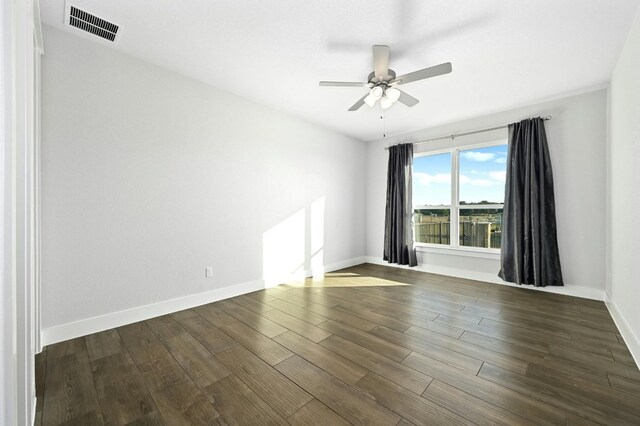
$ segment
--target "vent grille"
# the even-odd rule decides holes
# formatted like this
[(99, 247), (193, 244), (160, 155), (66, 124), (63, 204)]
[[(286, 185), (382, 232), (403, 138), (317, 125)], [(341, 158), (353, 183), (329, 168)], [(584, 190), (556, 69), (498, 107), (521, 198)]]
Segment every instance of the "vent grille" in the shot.
[(98, 17), (81, 10), (71, 5), (69, 15), (69, 24), (72, 26), (80, 29), (112, 42), (115, 41), (119, 27), (119, 26), (104, 20)]

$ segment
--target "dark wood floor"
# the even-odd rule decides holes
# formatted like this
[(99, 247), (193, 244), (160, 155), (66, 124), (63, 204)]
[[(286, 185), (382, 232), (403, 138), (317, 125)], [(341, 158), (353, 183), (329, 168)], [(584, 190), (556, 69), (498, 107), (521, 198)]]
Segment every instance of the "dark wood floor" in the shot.
[(254, 425), (267, 424), (322, 425), (365, 424), (403, 425), (494, 424), (640, 425), (640, 373), (602, 302), (366, 264), (327, 275), (324, 280), (269, 289), (49, 346), (37, 359), (38, 421), (44, 425), (71, 424), (231, 424)]

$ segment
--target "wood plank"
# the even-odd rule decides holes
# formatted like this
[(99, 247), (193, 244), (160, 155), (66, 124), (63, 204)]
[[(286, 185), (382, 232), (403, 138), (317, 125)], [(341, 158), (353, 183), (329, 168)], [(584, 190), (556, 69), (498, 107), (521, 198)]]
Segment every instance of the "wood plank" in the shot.
[(389, 359), (367, 349), (353, 343), (338, 336), (331, 336), (319, 344), (348, 359), (409, 390), (420, 395), (427, 387), (433, 378), (427, 376), (400, 363)]
[[(542, 380), (518, 375), (499, 368), (485, 362), (478, 376), (518, 392), (526, 393), (530, 397), (542, 402), (549, 404), (577, 415), (602, 424), (630, 425), (640, 423), (640, 418), (629, 413), (606, 405), (594, 398), (595, 394), (591, 397), (585, 396), (579, 392), (569, 392), (558, 382), (552, 382), (552, 377), (545, 376)], [(594, 389), (592, 385), (587, 389)], [(571, 382), (570, 386), (574, 386)]]
[(355, 424), (390, 425), (396, 425), (401, 418), (355, 389), (347, 385), (310, 363), (295, 355), (275, 366), (279, 371), (348, 421)]
[(640, 397), (640, 381), (633, 380), (623, 377), (618, 376), (613, 374), (608, 374), (608, 376), (611, 388), (621, 391), (629, 393), (637, 397)]
[(463, 425), (468, 423), (465, 419), (455, 413), (424, 398), (373, 373), (369, 373), (355, 385), (355, 386), (376, 401), (416, 425)]
[(140, 364), (152, 361), (168, 355), (167, 351), (157, 338), (153, 332), (145, 322), (140, 322), (117, 328), (118, 333), (132, 358), (135, 364)]
[(92, 411), (77, 417), (57, 424), (60, 426), (100, 426), (104, 425), (104, 423), (101, 414), (97, 411)]
[(567, 426), (601, 426), (597, 423), (571, 413), (567, 413)]
[(171, 316), (174, 320), (179, 321), (192, 317), (199, 315), (192, 309), (186, 309), (188, 310), (184, 310), (172, 313)]
[(566, 416), (563, 410), (551, 405), (532, 399), (527, 396), (483, 378), (464, 373), (459, 370), (414, 352), (405, 359), (403, 363), (429, 376), (448, 384), (485, 401), (524, 417), (539, 424), (546, 424), (557, 425), (566, 423)]
[(515, 425), (532, 426), (536, 424), (504, 409), (496, 406), (447, 384), (438, 380), (434, 380), (423, 394), (424, 397), (448, 409), (461, 415), (469, 421), (479, 425)]
[[(567, 365), (566, 361), (576, 363), (598, 369), (632, 379), (640, 379), (640, 372), (628, 366), (616, 363), (588, 353), (582, 353), (571, 350), (555, 347), (552, 352), (553, 356), (552, 360), (556, 360), (558, 364)], [(473, 333), (465, 332), (459, 339), (497, 351), (502, 352), (518, 357), (526, 358), (529, 357), (533, 360), (536, 354), (528, 349), (520, 346), (507, 343), (499, 340), (493, 339)], [(537, 355), (542, 358), (547, 354), (541, 353)]]
[(348, 384), (354, 384), (367, 374), (368, 370), (360, 365), (345, 358), (328, 349), (292, 332), (288, 332), (274, 338), (279, 343), (291, 351), (327, 372), (338, 379)]
[(323, 316), (334, 321), (340, 322), (362, 331), (368, 331), (377, 325), (376, 324), (345, 312), (344, 311), (340, 311), (332, 307), (329, 307), (318, 304), (312, 304), (304, 308), (315, 313)]
[[(42, 421), (42, 425), (56, 425), (68, 421), (78, 420), (86, 415), (92, 418), (91, 413), (100, 413), (100, 408), (93, 381), (90, 363), (83, 337), (63, 345), (57, 346), (55, 353), (56, 357), (52, 359), (47, 359), (47, 371), (45, 383), (45, 392)], [(78, 349), (73, 353), (62, 355), (67, 349), (74, 348)], [(95, 414), (96, 423), (102, 422), (101, 416)], [(47, 351), (49, 356), (50, 346)]]
[(386, 307), (377, 308), (376, 312), (385, 316), (395, 318), (403, 322), (429, 329), (456, 338), (462, 334), (463, 330), (457, 327), (449, 326), (445, 324), (433, 321), (439, 314), (422, 311), (417, 311), (410, 313), (399, 311), (390, 307)]
[(108, 424), (126, 424), (136, 420), (156, 410), (156, 406), (130, 357), (128, 353), (118, 353), (92, 361), (92, 369), (95, 386), (101, 409), (104, 422)]
[(314, 398), (303, 407), (287, 419), (288, 423), (294, 426), (316, 426), (320, 421), (327, 425), (338, 426), (347, 426), (351, 424), (345, 420), (336, 413)]
[[(558, 373), (557, 369), (544, 366), (537, 366), (534, 370), (531, 365), (527, 371), (526, 377), (531, 378), (549, 385), (553, 386), (564, 394), (569, 395), (574, 399), (587, 401), (592, 399), (609, 407), (615, 407), (615, 410), (625, 411), (634, 415), (640, 422), (640, 395), (630, 395), (616, 390), (612, 390), (609, 386), (596, 384), (586, 379), (579, 377), (571, 376), (562, 373)], [(489, 363), (486, 368), (494, 368)]]
[(273, 309), (262, 314), (266, 318), (267, 318), (291, 331), (293, 331), (302, 336), (317, 343), (331, 335), (332, 334), (307, 322), (301, 320), (283, 312), (277, 309)]
[(160, 392), (153, 394), (153, 398), (167, 425), (174, 425), (178, 426), (185, 425), (224, 425), (227, 423), (221, 418), (220, 414), (193, 382), (188, 380), (175, 383), (174, 385), (166, 387)]
[(123, 344), (116, 329), (112, 329), (90, 335), (85, 338), (87, 348), (89, 357), (92, 363), (102, 358), (123, 352), (124, 349)]
[(283, 417), (289, 417), (313, 399), (309, 394), (283, 376), (279, 372), (256, 356), (242, 346), (237, 346), (219, 354), (218, 357), (225, 365), (230, 370), (272, 408)]
[(271, 288), (266, 290), (267, 294), (272, 295), (281, 300), (283, 300), (300, 307), (304, 307), (310, 304), (315, 303), (312, 296), (308, 295), (299, 296), (290, 292), (282, 291), (277, 288)]
[(398, 331), (403, 332), (409, 328), (411, 324), (394, 318), (388, 317), (373, 311), (369, 311), (362, 309), (350, 307), (346, 307), (342, 305), (337, 305), (335, 309), (346, 313), (351, 314), (372, 322)]
[(245, 296), (253, 298), (258, 301), (262, 303), (266, 303), (273, 300), (277, 300), (278, 298), (271, 294), (269, 294), (264, 291), (255, 291), (257, 292), (253, 292), (245, 294)]
[(166, 356), (141, 364), (137, 366), (138, 370), (151, 394), (155, 394), (163, 391), (175, 385), (180, 382), (189, 381), (189, 377), (175, 359), (168, 352)]
[(286, 424), (286, 420), (279, 415), (253, 391), (234, 375), (230, 375), (205, 389), (205, 390), (215, 402), (216, 407), (226, 422), (230, 425), (267, 425)]
[(268, 319), (263, 315), (256, 314), (256, 313), (237, 304), (230, 300), (223, 300), (225, 301), (216, 302), (215, 306), (221, 309), (238, 320), (257, 331), (261, 333), (267, 337), (271, 338), (288, 331), (286, 328)]
[[(439, 360), (444, 363), (471, 373), (476, 374), (480, 367), (478, 361), (488, 361), (520, 374), (525, 374), (528, 363), (522, 360), (467, 343), (445, 336), (422, 329), (419, 333), (415, 330), (417, 337), (411, 336), (378, 326), (370, 333), (428, 357)], [(444, 356), (451, 353), (450, 357)]]
[(588, 315), (585, 315), (580, 312), (574, 313), (567, 313), (559, 312), (555, 313), (541, 312), (533, 312), (511, 307), (504, 307), (496, 319), (503, 321), (524, 324), (529, 326), (533, 325), (537, 327), (561, 328), (566, 330), (571, 333), (585, 334), (591, 337), (600, 338), (605, 340), (618, 341), (614, 334), (618, 331), (613, 320), (606, 320), (601, 317), (595, 319)]
[(196, 310), (226, 334), (272, 366), (291, 356), (293, 353), (286, 349), (271, 339), (240, 322), (234, 319), (227, 314), (212, 306), (208, 306), (205, 310)]
[(186, 330), (170, 315), (166, 315), (146, 320), (147, 324), (162, 343), (163, 342), (168, 339), (182, 335), (187, 334)]
[[(385, 336), (386, 340), (394, 343), (398, 345), (418, 352), (424, 355), (440, 361), (475, 375), (479, 370), (482, 364), (482, 360), (465, 355), (462, 350), (458, 351), (452, 350), (446, 347), (435, 344), (429, 340), (434, 334), (423, 329), (418, 329), (413, 326), (404, 334), (396, 332), (393, 330), (377, 327), (372, 334), (379, 336)], [(439, 335), (435, 339), (442, 339)], [(408, 334), (411, 329), (412, 334)]]
[(283, 312), (312, 324), (317, 325), (327, 320), (327, 318), (310, 310), (309, 307), (303, 308), (300, 307), (279, 299), (276, 299), (268, 303), (268, 307), (272, 309), (276, 308)]
[(84, 338), (76, 338), (54, 344), (47, 347), (47, 360), (53, 360), (68, 355), (79, 354), (86, 353), (86, 344)]
[(330, 320), (318, 326), (332, 333), (368, 349), (383, 356), (399, 362), (403, 360), (411, 351), (370, 334), (361, 331), (341, 323)]
[(609, 387), (609, 381), (606, 372), (576, 364), (572, 362), (551, 356), (545, 355), (542, 359), (530, 361), (527, 371), (527, 375), (535, 375), (535, 372), (541, 370), (546, 372), (549, 370), (553, 370), (556, 374), (561, 374), (567, 377), (571, 377), (580, 378), (599, 385)]
[(238, 345), (236, 341), (232, 339), (204, 318), (197, 314), (197, 315), (179, 320), (180, 324), (201, 344), (208, 350), (213, 353), (216, 353), (224, 351)]
[(155, 410), (127, 424), (127, 426), (162, 426), (167, 425), (163, 418), (159, 410)]
[[(499, 340), (477, 335), (473, 333), (465, 332), (460, 340), (478, 345), (495, 351), (527, 362), (527, 369), (534, 370), (539, 367), (554, 368), (560, 373), (572, 376), (581, 377), (598, 384), (603, 384), (608, 386), (608, 381), (605, 372), (561, 358), (541, 352), (534, 351), (529, 348), (506, 344)], [(495, 365), (492, 361), (487, 359), (486, 361)], [(526, 373), (516, 371), (517, 373), (526, 374)]]
[(229, 299), (238, 304), (259, 314), (274, 308), (264, 303), (258, 301), (253, 298), (244, 295), (239, 296)]
[(615, 361), (616, 362), (632, 367), (637, 368), (635, 361), (633, 357), (627, 348), (622, 348), (618, 349), (611, 349), (612, 354)]
[(188, 375), (200, 388), (204, 388), (231, 374), (229, 370), (212, 354), (203, 347), (195, 338), (188, 334), (184, 333), (173, 337), (162, 340), (168, 350)]
[(47, 360), (46, 356), (47, 352), (45, 347), (42, 352), (36, 354), (35, 359), (35, 380), (36, 402), (36, 412), (39, 418), (35, 423), (38, 425), (41, 424), (41, 418), (43, 402), (44, 402), (46, 372)]
[(517, 314), (503, 310), (500, 315), (499, 321), (485, 318), (481, 322), (486, 325), (493, 324), (493, 328), (497, 328), (498, 323), (502, 323), (499, 327), (518, 326), (525, 327), (531, 330), (535, 330), (562, 337), (566, 335), (571, 339), (576, 340), (587, 338), (618, 343), (614, 332), (598, 330), (568, 321), (546, 318), (540, 315), (525, 314), (519, 313)]

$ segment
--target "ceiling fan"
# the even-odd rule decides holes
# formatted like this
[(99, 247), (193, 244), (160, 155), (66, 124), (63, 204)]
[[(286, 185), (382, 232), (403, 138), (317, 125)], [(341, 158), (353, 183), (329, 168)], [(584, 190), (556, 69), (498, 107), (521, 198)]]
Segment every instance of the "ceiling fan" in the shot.
[(372, 108), (378, 100), (382, 109), (386, 109), (392, 106), (395, 102), (399, 101), (407, 106), (412, 107), (418, 104), (419, 100), (398, 89), (396, 86), (449, 73), (452, 71), (452, 66), (449, 62), (416, 71), (396, 77), (395, 71), (389, 69), (389, 47), (385, 45), (372, 45), (373, 55), (374, 71), (370, 73), (366, 82), (352, 82), (320, 81), (319, 85), (325, 87), (369, 87), (370, 91), (349, 108), (349, 111), (356, 111), (365, 104)]

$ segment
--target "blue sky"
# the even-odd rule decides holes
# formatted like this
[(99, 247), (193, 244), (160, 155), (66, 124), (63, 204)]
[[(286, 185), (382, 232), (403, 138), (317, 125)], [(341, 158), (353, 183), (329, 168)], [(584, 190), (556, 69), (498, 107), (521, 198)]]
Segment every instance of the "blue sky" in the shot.
[[(460, 171), (460, 201), (477, 202), (484, 200), (491, 202), (502, 203), (504, 199), (504, 185), (506, 173), (507, 144), (496, 146), (460, 151), (459, 167)], [(449, 205), (451, 201), (451, 153), (441, 154), (414, 158), (413, 198), (415, 205)]]

